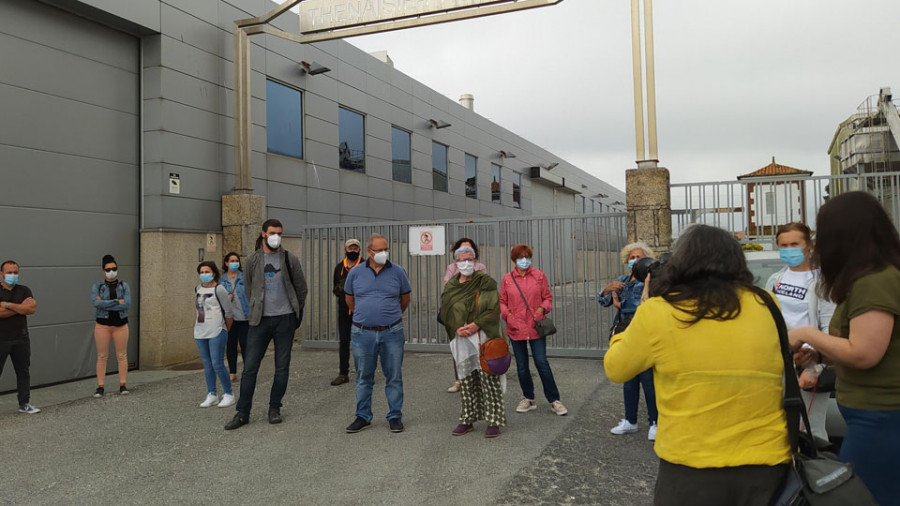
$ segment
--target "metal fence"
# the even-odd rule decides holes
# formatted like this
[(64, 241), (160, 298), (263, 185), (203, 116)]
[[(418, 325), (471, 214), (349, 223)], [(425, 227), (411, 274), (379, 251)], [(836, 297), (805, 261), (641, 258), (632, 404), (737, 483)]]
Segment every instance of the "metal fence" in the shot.
[(673, 230), (673, 238), (677, 238), (684, 229), (695, 223), (714, 225), (744, 236), (750, 241), (759, 243), (774, 242), (774, 232), (779, 225), (792, 221), (806, 222), (814, 230), (817, 210), (828, 198), (847, 191), (860, 190), (869, 192), (881, 201), (896, 226), (900, 226), (900, 172), (873, 173), (821, 176), (791, 179), (783, 178), (757, 178), (737, 181), (679, 184), (671, 184), (671, 199)]
[(309, 225), (300, 230), (301, 246), (298, 252), (310, 287), (301, 334), (305, 345), (332, 347), (338, 339), (336, 311), (337, 299), (332, 293), (334, 267), (344, 257), (344, 241), (352, 237), (364, 242), (373, 232), (383, 235), (389, 243), (391, 261), (405, 268), (412, 284), (411, 302), (404, 318), (408, 349), (424, 351), (448, 351), (446, 331), (436, 321), (445, 270), (452, 259), (450, 251), (442, 256), (413, 256), (408, 252), (409, 226), (444, 226), (449, 248), (458, 237), (469, 237), (479, 245), (481, 262), (486, 265), (490, 275), (498, 281), (513, 267), (508, 254), (513, 244), (526, 243), (534, 249), (534, 266), (546, 272), (554, 298), (554, 307), (551, 316), (560, 332), (548, 339), (548, 352), (557, 356), (600, 357), (608, 344), (608, 333), (613, 315), (610, 309), (601, 308), (597, 302), (597, 293), (624, 270), (619, 259), (619, 251), (627, 241), (626, 214), (618, 213), (567, 216), (412, 222), (393, 222), (338, 225)]

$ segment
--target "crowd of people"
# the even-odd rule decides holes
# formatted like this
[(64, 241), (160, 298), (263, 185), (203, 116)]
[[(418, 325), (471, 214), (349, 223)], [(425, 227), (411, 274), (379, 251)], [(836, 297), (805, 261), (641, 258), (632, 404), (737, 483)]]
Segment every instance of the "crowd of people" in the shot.
[[(624, 418), (609, 431), (618, 436), (637, 432), (640, 391), (644, 389), (649, 437), (660, 460), (654, 504), (770, 504), (788, 472), (792, 457), (783, 402), (783, 374), (797, 374), (811, 422), (810, 430), (822, 447), (830, 444), (825, 422), (829, 394), (833, 389), (847, 428), (839, 448), (841, 460), (850, 464), (881, 505), (900, 505), (900, 483), (892, 457), (900, 452), (900, 325), (900, 236), (878, 200), (864, 192), (849, 192), (830, 199), (818, 212), (816, 234), (802, 223), (786, 223), (776, 231), (776, 244), (784, 267), (766, 281), (767, 292), (756, 287), (740, 244), (728, 231), (705, 225), (691, 226), (679, 237), (665, 262), (647, 271), (655, 252), (644, 242), (629, 243), (621, 250), (621, 261), (630, 270), (598, 292), (598, 303), (616, 308), (603, 366), (610, 380), (623, 384)], [(461, 237), (452, 247), (453, 262), (447, 266), (437, 317), (449, 339), (455, 382), (447, 391), (460, 394), (460, 415), (452, 436), (468, 435), (478, 421), (485, 421), (484, 437), (495, 438), (507, 423), (503, 399), (507, 389), (505, 369), (499, 374), (484, 366), (483, 347), (500, 339), (511, 347), (522, 397), (515, 411), (524, 414), (537, 408), (529, 351), (550, 410), (557, 415), (567, 415), (547, 355), (547, 339), (536, 328), (554, 307), (548, 276), (533, 265), (533, 248), (519, 243), (510, 250), (510, 268), (498, 282), (487, 273), (474, 240)], [(199, 407), (237, 407), (225, 430), (236, 430), (249, 422), (259, 368), (270, 341), (274, 341), (275, 372), (269, 399), (268, 422), (280, 423), (295, 330), (301, 325), (308, 287), (298, 258), (280, 245), (284, 227), (277, 219), (264, 222), (255, 250), (242, 265), (240, 254), (228, 252), (221, 266), (203, 261), (197, 268), (195, 340), (203, 365), (207, 393)], [(346, 433), (356, 433), (371, 427), (374, 376), (379, 362), (384, 376), (388, 430), (403, 432), (403, 315), (410, 303), (411, 284), (404, 268), (390, 261), (388, 241), (375, 233), (363, 244), (356, 238), (345, 240), (344, 256), (334, 268), (333, 291), (338, 306), (339, 372), (331, 385), (349, 383), (351, 348), (356, 372), (356, 411)], [(97, 354), (96, 397), (103, 397), (110, 342), (115, 348), (120, 394), (126, 395), (128, 326), (131, 292), (128, 283), (118, 279), (118, 263), (110, 254), (101, 259), (103, 278), (92, 286)], [(18, 283), (19, 265), (10, 259), (0, 265), (0, 372), (9, 356), (16, 372), (19, 412), (32, 414), (41, 411), (30, 403), (30, 346), (26, 318), (38, 307), (29, 287)], [(773, 295), (785, 320), (796, 370), (785, 371), (776, 323), (764, 302)], [(238, 397), (233, 394), (239, 348), (243, 364)]]

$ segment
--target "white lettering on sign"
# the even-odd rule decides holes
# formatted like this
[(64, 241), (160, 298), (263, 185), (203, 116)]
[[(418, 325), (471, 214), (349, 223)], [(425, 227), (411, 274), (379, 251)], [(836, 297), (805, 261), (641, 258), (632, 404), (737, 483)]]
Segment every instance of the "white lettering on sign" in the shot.
[(311, 33), (366, 24), (440, 13), (501, 3), (511, 3), (513, 0), (305, 0), (299, 4), (301, 33)]

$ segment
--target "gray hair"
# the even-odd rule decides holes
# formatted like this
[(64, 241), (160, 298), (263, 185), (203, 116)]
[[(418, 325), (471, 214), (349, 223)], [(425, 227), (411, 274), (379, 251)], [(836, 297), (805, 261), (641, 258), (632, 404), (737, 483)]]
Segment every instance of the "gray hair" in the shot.
[(623, 264), (627, 264), (630, 253), (635, 250), (639, 249), (643, 251), (646, 257), (655, 258), (655, 253), (644, 241), (639, 241), (628, 244), (621, 250), (620, 254), (621, 260)]
[(369, 250), (373, 249), (372, 248), (373, 242), (375, 239), (383, 239), (387, 242), (386, 238), (380, 234), (374, 233), (367, 239), (366, 244), (366, 248)]
[(454, 251), (453, 256), (454, 254), (454, 260), (458, 260), (460, 254), (465, 253), (470, 253), (474, 254), (472, 255), (477, 257), (477, 256), (473, 248), (467, 245), (464, 245)]

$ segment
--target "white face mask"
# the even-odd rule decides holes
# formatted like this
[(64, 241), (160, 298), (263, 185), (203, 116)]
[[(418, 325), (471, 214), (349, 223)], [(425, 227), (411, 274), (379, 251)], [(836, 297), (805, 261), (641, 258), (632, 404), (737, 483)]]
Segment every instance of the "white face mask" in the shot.
[(105, 272), (105, 275), (106, 279), (110, 280), (114, 280), (117, 278), (117, 274), (118, 274), (117, 270), (115, 270), (111, 271)]
[(373, 259), (376, 263), (380, 265), (384, 265), (387, 262), (388, 258), (388, 253), (387, 251), (383, 251), (377, 253), (373, 255)]
[(475, 268), (474, 262), (470, 260), (463, 261), (459, 261), (455, 263), (459, 271), (462, 275), (467, 277), (473, 275)]
[(281, 243), (281, 235), (277, 234), (272, 234), (267, 237), (266, 241), (270, 249), (274, 250), (278, 249)]

